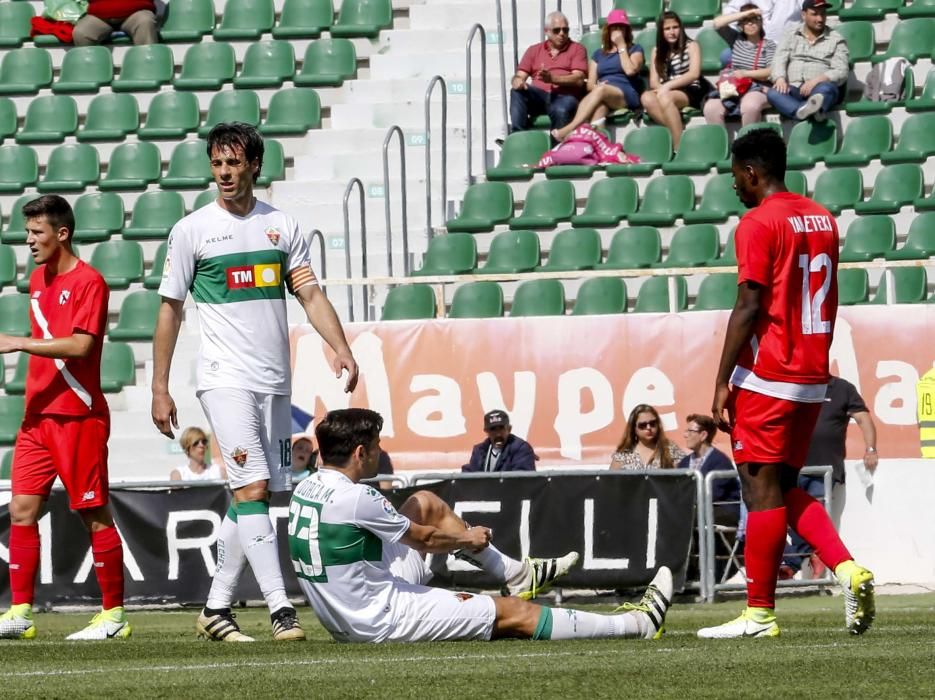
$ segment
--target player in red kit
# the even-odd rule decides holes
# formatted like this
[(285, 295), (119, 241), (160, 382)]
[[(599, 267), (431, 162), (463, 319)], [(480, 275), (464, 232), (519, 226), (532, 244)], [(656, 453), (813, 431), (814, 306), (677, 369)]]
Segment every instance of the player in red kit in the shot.
[(71, 508), (78, 513), (90, 534), (95, 573), (103, 595), (103, 608), (88, 627), (67, 637), (71, 640), (94, 640), (129, 637), (132, 632), (123, 610), (123, 547), (108, 505), (107, 443), (110, 427), (109, 409), (100, 387), (101, 351), (106, 324), (109, 293), (101, 274), (75, 256), (71, 242), (75, 219), (69, 203), (57, 195), (45, 195), (24, 205), (28, 245), (36, 267), (30, 278), (31, 339), (0, 335), (0, 353), (25, 352), (31, 355), (27, 374), (25, 417), (14, 447), (9, 554), (12, 606), (0, 619), (0, 638), (33, 639), (37, 634), (32, 614), (35, 580), (40, 558), (38, 520), (55, 478), (59, 476), (68, 493)]
[(798, 470), (803, 466), (829, 378), (829, 355), (837, 309), (837, 272), (839, 237), (835, 219), (816, 202), (785, 190), (786, 148), (782, 138), (770, 129), (757, 129), (736, 140), (732, 146), (734, 187), (742, 203), (751, 208), (734, 233), (738, 268), (738, 299), (730, 317), (717, 377), (712, 412), (719, 427), (729, 433), (748, 511), (745, 553), (747, 581), (747, 608), (738, 618), (719, 626), (700, 629), (699, 638), (775, 637), (781, 634), (774, 615), (776, 580), (785, 543), (787, 525), (800, 534), (835, 573), (844, 591), (846, 626), (853, 635), (868, 630), (874, 618), (873, 575), (855, 563), (837, 533), (822, 504), (797, 487)]

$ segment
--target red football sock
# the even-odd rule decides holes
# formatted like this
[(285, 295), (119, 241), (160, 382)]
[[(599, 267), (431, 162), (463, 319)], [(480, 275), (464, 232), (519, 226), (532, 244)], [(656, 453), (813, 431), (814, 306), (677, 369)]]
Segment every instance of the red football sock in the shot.
[(851, 555), (840, 538), (831, 520), (822, 504), (803, 490), (797, 487), (791, 489), (784, 494), (784, 502), (786, 506), (788, 524), (794, 530), (808, 543), (826, 566), (833, 570), (842, 562), (852, 559)]
[(9, 565), (12, 605), (27, 604), (32, 604), (34, 600), (35, 577), (39, 567), (40, 557), (40, 542), (38, 525), (11, 525), (9, 545)]
[(122, 541), (115, 527), (109, 527), (91, 533), (91, 542), (96, 576), (102, 593), (102, 605), (105, 610), (123, 606), (124, 583)]
[(777, 576), (786, 541), (786, 509), (782, 507), (763, 511), (752, 512), (748, 514), (745, 549), (744, 554), (746, 567), (748, 607), (774, 608)]

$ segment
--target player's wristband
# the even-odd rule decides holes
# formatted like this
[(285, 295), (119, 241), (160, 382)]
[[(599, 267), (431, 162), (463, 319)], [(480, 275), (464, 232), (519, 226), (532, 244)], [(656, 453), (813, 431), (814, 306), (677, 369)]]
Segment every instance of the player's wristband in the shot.
[(877, 453), (877, 449), (874, 447), (867, 447), (865, 451), (868, 453), (872, 453), (873, 454)]

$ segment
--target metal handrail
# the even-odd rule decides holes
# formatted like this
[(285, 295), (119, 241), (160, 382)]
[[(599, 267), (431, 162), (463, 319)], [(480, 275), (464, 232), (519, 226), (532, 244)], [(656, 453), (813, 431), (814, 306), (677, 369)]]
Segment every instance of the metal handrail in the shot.
[[(324, 237), (321, 231), (317, 229), (313, 229), (309, 236), (308, 242), (310, 247), (315, 240), (317, 239), (319, 243), (320, 257), (320, 263), (318, 271), (320, 280), (324, 280), (327, 276), (326, 261), (326, 246)], [(327, 285), (322, 287), (326, 299), (328, 296)]]
[(503, 120), (502, 127), (502, 132), (505, 137), (509, 130), (509, 122), (507, 108), (507, 88), (505, 67), (504, 42), (501, 0), (496, 0), (496, 16), (497, 32), (499, 43), (498, 59), (500, 75), (502, 118)]
[[(348, 183), (343, 196), (344, 239), (346, 273), (349, 278), (351, 274), (350, 232), (349, 209), (349, 199), (354, 186), (358, 187), (360, 198), (360, 227), (361, 232), (362, 278), (367, 279), (366, 220), (364, 186), (359, 178), (354, 177)], [(353, 293), (352, 286), (347, 286), (348, 318), (350, 322), (354, 322)], [(364, 308), (364, 321), (369, 320), (368, 284), (362, 284)]]
[[(517, 16), (518, 12), (517, 7), (517, 0), (511, 0), (511, 10), (513, 49), (513, 70), (514, 74), (519, 61), (518, 44), (518, 25)], [(599, 0), (595, 0), (596, 3)]]
[(432, 225), (432, 186), (431, 163), (432, 159), (431, 150), (431, 99), (435, 86), (440, 83), (442, 88), (441, 141), (441, 213), (444, 218), (447, 200), (447, 85), (445, 80), (440, 74), (431, 78), (427, 87), (424, 100), (425, 124), (425, 185), (426, 207), (426, 231), (429, 242), (434, 236), (434, 231)]
[(382, 152), (383, 158), (383, 178), (387, 252), (386, 250), (388, 275), (393, 277), (393, 262), (392, 258), (393, 242), (391, 218), (388, 148), (394, 134), (398, 136), (400, 155), (401, 179), (402, 237), (403, 270), (406, 276), (410, 271), (409, 261), (407, 188), (406, 177), (405, 144), (403, 131), (399, 126), (395, 125), (390, 127), (384, 139)]
[(472, 121), (472, 82), (471, 49), (474, 38), (479, 30), (481, 38), (481, 111), (482, 127), (481, 131), (482, 153), (486, 154), (487, 140), (487, 94), (486, 71), (486, 33), (481, 23), (476, 23), (471, 27), (466, 43), (466, 117), (467, 145), (467, 185), (473, 184), (472, 166), (473, 144)]

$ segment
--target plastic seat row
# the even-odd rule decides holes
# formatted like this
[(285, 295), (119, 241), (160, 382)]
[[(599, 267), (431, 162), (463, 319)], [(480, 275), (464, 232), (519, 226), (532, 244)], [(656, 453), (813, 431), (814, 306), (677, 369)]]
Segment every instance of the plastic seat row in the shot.
[[(148, 142), (127, 142), (115, 148), (109, 160), (106, 173), (102, 178), (100, 159), (96, 148), (88, 143), (59, 145), (50, 153), (43, 179), (39, 180), (38, 161), (35, 151), (26, 146), (0, 146), (0, 193), (18, 193), (33, 185), (41, 192), (79, 192), (94, 184), (103, 190), (140, 190), (157, 183), (162, 189), (203, 189), (212, 179), (204, 141), (185, 141), (176, 145), (171, 154), (166, 172), (162, 175), (162, 160), (158, 147)], [(282, 180), (285, 176), (285, 157), (282, 146), (277, 140), (266, 139), (263, 165), (258, 183), (262, 188), (275, 180)]]
[(356, 73), (356, 52), (350, 40), (334, 38), (312, 41), (306, 49), (301, 70), (297, 71), (292, 43), (282, 40), (270, 40), (253, 43), (247, 49), (241, 70), (237, 74), (234, 48), (228, 43), (194, 44), (186, 52), (177, 78), (171, 48), (162, 44), (129, 47), (116, 80), (111, 51), (103, 46), (75, 47), (65, 54), (58, 79), (54, 83), (51, 56), (46, 50), (36, 47), (25, 47), (5, 52), (0, 63), (0, 94), (33, 94), (49, 86), (54, 93), (93, 93), (109, 85), (114, 92), (154, 91), (171, 84), (178, 90), (216, 90), (231, 82), (235, 88), (277, 88), (287, 81), (303, 87), (338, 86)]
[(882, 20), (887, 13), (896, 13), (900, 19), (909, 19), (919, 17), (935, 17), (935, 3), (931, 0), (913, 0), (908, 6), (904, 0), (855, 0), (849, 6), (839, 11), (839, 16), (842, 21), (864, 20), (875, 21)]
[[(101, 376), (101, 386), (104, 393), (118, 393), (126, 386), (131, 386), (135, 384), (135, 356), (131, 346), (123, 342), (104, 342), (102, 349)], [(21, 353), (15, 367), (13, 377), (5, 384), (5, 391), (7, 395), (19, 396), (24, 395), (29, 355), (25, 353)]]
[(149, 107), (145, 124), (140, 127), (140, 112), (136, 98), (129, 94), (100, 94), (89, 103), (85, 124), (79, 129), (78, 106), (72, 97), (63, 95), (41, 96), (33, 99), (28, 106), (22, 128), (16, 131), (17, 117), (14, 104), (10, 98), (0, 97), (0, 141), (12, 135), (19, 144), (44, 143), (59, 143), (73, 134), (79, 142), (121, 141), (129, 134), (135, 134), (142, 140), (181, 139), (194, 132), (203, 137), (220, 121), (241, 121), (257, 126), (265, 136), (303, 135), (310, 129), (321, 126), (321, 105), (317, 92), (309, 88), (288, 88), (276, 92), (270, 100), (266, 119), (261, 125), (261, 107), (257, 94), (251, 90), (226, 91), (217, 93), (212, 97), (203, 123), (198, 99), (194, 93), (165, 92), (155, 96)]

